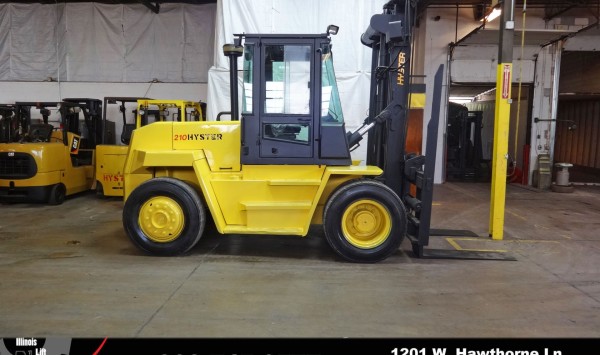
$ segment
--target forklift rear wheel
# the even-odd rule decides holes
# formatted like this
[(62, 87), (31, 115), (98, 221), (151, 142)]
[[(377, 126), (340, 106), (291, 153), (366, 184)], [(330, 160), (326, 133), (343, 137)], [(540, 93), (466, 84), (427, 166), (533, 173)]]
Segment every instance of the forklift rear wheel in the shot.
[(48, 204), (53, 205), (59, 205), (63, 203), (65, 199), (66, 191), (65, 187), (63, 184), (59, 183), (54, 185), (51, 189), (48, 201)]
[(173, 256), (182, 254), (190, 250), (199, 240), (203, 233), (206, 222), (205, 208), (197, 193), (191, 186), (180, 180), (172, 178), (155, 178), (145, 182), (132, 191), (125, 203), (123, 213), (123, 222), (127, 235), (136, 246), (147, 253), (162, 256)]
[(372, 180), (361, 179), (348, 182), (340, 186), (329, 199), (324, 210), (323, 224), (326, 238), (329, 244), (336, 253), (346, 260), (353, 262), (374, 263), (385, 259), (397, 251), (406, 234), (406, 214), (405, 209), (400, 199), (390, 188), (379, 182)]

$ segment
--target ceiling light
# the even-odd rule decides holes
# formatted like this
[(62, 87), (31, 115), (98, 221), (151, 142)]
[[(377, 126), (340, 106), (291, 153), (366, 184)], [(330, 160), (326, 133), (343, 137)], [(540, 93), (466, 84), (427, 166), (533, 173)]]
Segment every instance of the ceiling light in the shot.
[(490, 12), (482, 19), (480, 20), (483, 22), (490, 22), (500, 16), (501, 12), (502, 12), (500, 8), (494, 7), (491, 12)]

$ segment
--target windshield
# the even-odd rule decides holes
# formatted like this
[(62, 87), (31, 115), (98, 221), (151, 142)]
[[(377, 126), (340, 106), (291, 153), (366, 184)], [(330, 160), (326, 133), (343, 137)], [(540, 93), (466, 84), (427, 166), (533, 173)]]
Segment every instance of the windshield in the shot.
[(326, 123), (336, 123), (340, 124), (344, 122), (336, 79), (333, 64), (332, 55), (329, 44), (324, 44), (321, 49), (322, 49), (321, 61), (322, 65), (322, 91), (321, 95), (322, 99), (321, 112), (321, 122)]

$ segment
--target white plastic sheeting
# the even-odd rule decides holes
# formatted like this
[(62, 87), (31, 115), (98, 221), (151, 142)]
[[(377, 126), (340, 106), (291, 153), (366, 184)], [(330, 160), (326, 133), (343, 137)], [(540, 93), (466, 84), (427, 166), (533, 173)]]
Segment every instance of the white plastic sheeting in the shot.
[(125, 5), (102, 4), (89, 2), (50, 5), (9, 3), (0, 4), (0, 81), (40, 81), (47, 80), (105, 82), (147, 82), (155, 79), (164, 82), (205, 82), (213, 57), (216, 4), (195, 5), (189, 4), (162, 4), (158, 15), (141, 4)]
[(60, 5), (20, 4), (12, 3), (0, 4), (0, 80), (34, 80), (38, 81), (57, 76), (57, 45), (56, 34), (59, 20), (58, 15), (64, 6)]
[[(371, 16), (382, 12), (384, 0), (373, 1), (355, 0), (217, 0), (217, 24), (215, 44), (215, 65), (209, 70), (208, 94), (207, 101), (209, 118), (215, 118), (218, 112), (230, 110), (228, 58), (223, 55), (222, 48), (224, 44), (233, 42), (234, 34), (243, 33), (294, 33), (299, 34), (324, 33), (330, 23), (340, 27), (338, 34), (332, 37), (334, 65), (347, 129), (357, 128), (366, 117), (368, 109), (371, 60), (371, 50), (360, 43), (360, 37), (369, 24)], [(364, 152), (360, 148), (353, 153), (353, 158), (364, 159)], [(240, 77), (238, 84), (242, 93)], [(241, 69), (241, 59), (237, 65)]]

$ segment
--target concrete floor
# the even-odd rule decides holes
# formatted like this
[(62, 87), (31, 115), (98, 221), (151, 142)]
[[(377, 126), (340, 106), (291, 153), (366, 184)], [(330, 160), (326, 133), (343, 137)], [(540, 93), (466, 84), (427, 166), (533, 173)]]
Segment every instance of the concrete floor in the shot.
[(122, 200), (100, 198), (91, 193), (67, 199), (63, 205), (0, 204), (0, 337), (71, 337), (508, 337), (600, 337), (600, 188), (578, 187), (574, 193), (541, 192), (513, 185), (508, 186), (504, 241), (492, 241), (487, 236), (489, 213), (489, 184), (448, 183), (436, 186), (432, 227), (470, 229), (485, 238), (432, 238), (431, 248), (506, 250), (516, 257), (516, 261), (422, 259), (414, 258), (407, 241), (393, 257), (375, 265), (353, 264), (339, 260), (328, 247), (320, 228), (315, 228), (307, 238), (263, 236), (221, 236), (209, 231), (188, 256), (163, 258), (142, 255), (125, 236), (121, 222)]

